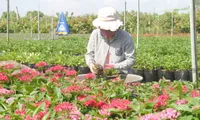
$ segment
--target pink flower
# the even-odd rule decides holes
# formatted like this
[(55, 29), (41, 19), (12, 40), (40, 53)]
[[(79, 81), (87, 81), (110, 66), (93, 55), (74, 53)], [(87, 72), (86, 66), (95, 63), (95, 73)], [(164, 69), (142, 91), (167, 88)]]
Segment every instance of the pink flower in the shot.
[(5, 120), (11, 120), (11, 116), (7, 115), (5, 116)]
[(57, 71), (61, 71), (64, 70), (64, 67), (59, 65), (55, 65), (57, 66), (54, 66), (48, 69), (48, 70), (53, 72)]
[(11, 90), (3, 89), (5, 88), (0, 88), (0, 96), (11, 95), (11, 94), (15, 94), (15, 91)]
[(200, 96), (200, 92), (196, 90), (192, 90), (190, 93), (193, 98), (195, 97), (199, 97)]
[(6, 64), (3, 69), (13, 69), (14, 68), (14, 64)]
[(111, 115), (111, 114), (108, 109), (100, 109), (102, 110), (98, 110), (99, 114), (103, 116), (106, 116), (107, 117)]
[(96, 107), (97, 103), (97, 101), (95, 100), (87, 100), (84, 104), (85, 106), (90, 107)]
[(34, 65), (37, 67), (41, 67), (39, 68), (44, 67), (48, 65), (47, 63), (42, 61), (43, 62), (39, 62)]
[(187, 93), (188, 91), (188, 90), (187, 86), (183, 85), (182, 86), (182, 91), (183, 93)]
[(54, 72), (53, 77), (60, 78), (64, 75), (60, 73), (55, 73)]
[(56, 112), (68, 111), (72, 111), (74, 108), (75, 107), (68, 102), (64, 102), (62, 103), (61, 103), (55, 106), (54, 109)]
[(114, 78), (110, 81), (115, 82), (120, 82), (121, 81), (120, 78), (116, 77), (117, 78)]
[(65, 88), (62, 90), (62, 93), (67, 93), (76, 92), (80, 92), (82, 90), (81, 87), (82, 86), (69, 86)]
[(159, 113), (161, 118), (163, 119), (167, 119), (174, 120), (176, 119), (181, 115), (180, 112), (178, 112), (175, 110), (171, 108), (168, 108), (164, 110)]
[(43, 88), (40, 88), (40, 92), (47, 92), (47, 90), (44, 86)]
[(42, 118), (49, 112), (47, 111), (40, 111), (40, 113), (39, 111), (35, 117), (38, 119), (36, 120), (42, 120)]
[(188, 101), (183, 99), (179, 100), (177, 100), (176, 103), (177, 105), (186, 104), (188, 103)]
[(84, 78), (88, 80), (94, 79), (95, 75), (93, 73), (89, 73), (85, 75)]
[(0, 73), (0, 81), (8, 81), (9, 80), (5, 73)]
[(31, 76), (23, 75), (25, 76), (22, 76), (18, 79), (22, 82), (31, 82), (32, 80)]
[(167, 100), (169, 97), (169, 95), (165, 93), (161, 95), (157, 98), (157, 102), (154, 104), (154, 108), (156, 108), (156, 109), (167, 105)]
[(43, 100), (43, 101), (35, 103), (36, 108), (37, 107), (41, 105), (43, 103), (45, 103), (45, 108), (48, 109), (51, 104), (51, 102), (47, 100)]
[(117, 98), (116, 98), (112, 100), (111, 99), (110, 105), (115, 108), (121, 110), (126, 110), (130, 109), (129, 105), (132, 103), (128, 100), (121, 99)]
[(84, 95), (80, 95), (76, 98), (80, 101), (84, 101), (86, 97), (86, 95), (82, 94)]
[(13, 100), (14, 100), (14, 97), (10, 97), (12, 98), (8, 98), (6, 101), (6, 103), (8, 103)]
[(139, 82), (136, 82), (132, 83), (132, 86), (140, 86), (142, 84)]
[(81, 114), (82, 113), (78, 110), (74, 110), (70, 112), (69, 118), (72, 120), (80, 120)]
[(76, 73), (78, 73), (74, 70), (70, 70), (66, 72), (66, 75), (69, 76), (76, 76)]
[(161, 86), (157, 83), (154, 83), (152, 86), (153, 89), (159, 89), (160, 87)]
[(17, 114), (21, 116), (26, 115), (26, 111), (24, 109), (20, 110), (16, 109), (18, 110), (15, 110), (15, 114)]
[(139, 119), (142, 120), (163, 120), (156, 114), (148, 114), (143, 116)]

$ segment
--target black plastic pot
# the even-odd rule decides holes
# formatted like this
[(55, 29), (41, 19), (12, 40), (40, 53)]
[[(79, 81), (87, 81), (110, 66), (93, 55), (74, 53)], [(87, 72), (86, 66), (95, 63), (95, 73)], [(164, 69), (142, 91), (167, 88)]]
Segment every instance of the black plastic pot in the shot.
[(158, 78), (159, 80), (163, 78), (164, 77), (166, 79), (173, 81), (175, 79), (174, 76), (174, 71), (170, 71), (162, 69), (158, 69)]
[(81, 74), (85, 74), (90, 73), (90, 71), (89, 67), (85, 66), (80, 66), (79, 65), (78, 70), (80, 73)]
[[(192, 82), (193, 81), (192, 76), (192, 70), (189, 70), (189, 81)], [(198, 73), (197, 75), (199, 75)]]
[(78, 71), (78, 67), (76, 66), (68, 66), (69, 71), (70, 70), (74, 70)]
[(174, 72), (174, 73), (175, 80), (178, 80), (189, 81), (190, 77), (189, 72), (188, 70), (178, 70)]
[(159, 80), (158, 77), (158, 70), (156, 69), (152, 70), (144, 70), (144, 81), (147, 82), (158, 81)]
[(144, 79), (144, 70), (138, 69), (133, 69), (133, 74), (139, 75), (143, 77)]

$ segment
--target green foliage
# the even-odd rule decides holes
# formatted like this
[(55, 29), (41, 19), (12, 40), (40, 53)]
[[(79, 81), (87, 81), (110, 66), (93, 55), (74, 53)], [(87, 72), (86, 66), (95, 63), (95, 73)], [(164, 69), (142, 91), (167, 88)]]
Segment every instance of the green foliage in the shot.
[[(140, 33), (143, 34), (170, 34), (171, 32), (172, 20), (172, 12), (165, 12), (164, 14), (158, 15), (159, 14), (143, 13), (141, 11), (140, 16)], [(31, 28), (30, 22), (32, 23), (32, 27), (33, 33), (38, 33), (37, 28), (38, 27), (37, 22), (38, 11), (28, 11), (24, 17), (20, 17), (20, 19), (16, 19), (16, 15), (15, 11), (11, 11), (10, 14), (10, 31), (14, 33), (30, 33), (30, 26)], [(80, 34), (86, 34), (91, 33), (94, 28), (96, 28), (92, 25), (92, 21), (98, 16), (96, 15), (90, 14), (79, 16), (73, 16), (72, 12), (70, 16), (68, 12), (65, 12), (65, 15), (70, 27), (71, 33)], [(173, 32), (176, 33), (188, 33), (190, 32), (189, 17), (189, 13), (179, 13), (179, 10), (174, 10), (173, 13)], [(134, 11), (127, 11), (126, 16), (126, 30), (131, 33), (135, 34), (137, 29), (136, 24), (137, 23), (136, 12)], [(41, 33), (49, 33), (51, 29), (51, 18), (52, 16), (45, 15), (44, 13), (40, 12), (40, 27)], [(6, 24), (7, 12), (3, 12), (3, 13), (0, 20), (0, 32), (6, 33)], [(200, 23), (200, 10), (197, 9), (196, 20), (197, 18), (197, 31), (200, 32), (200, 27), (199, 29)], [(58, 16), (54, 16), (54, 21), (53, 25), (55, 29), (56, 28), (58, 21), (60, 12), (55, 14)], [(121, 21), (122, 20), (123, 21), (124, 14), (123, 12), (118, 14), (120, 14)], [(197, 2), (197, 7), (199, 7), (199, 2)], [(32, 18), (31, 20), (29, 19)]]

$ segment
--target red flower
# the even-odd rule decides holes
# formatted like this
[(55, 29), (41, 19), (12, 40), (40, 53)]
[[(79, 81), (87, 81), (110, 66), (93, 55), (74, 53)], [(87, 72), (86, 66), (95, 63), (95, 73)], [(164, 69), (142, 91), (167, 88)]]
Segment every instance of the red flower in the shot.
[(37, 120), (42, 120), (42, 118), (49, 112), (47, 111), (40, 111), (39, 114), (38, 112), (36, 116)]
[(39, 62), (34, 65), (37, 67), (44, 67), (48, 65), (46, 62)]
[(72, 111), (74, 108), (75, 107), (68, 102), (64, 102), (62, 103), (61, 103), (55, 106), (54, 109), (56, 112), (68, 111)]
[(45, 108), (48, 109), (51, 104), (51, 102), (47, 100), (43, 100), (43, 101), (36, 103), (35, 104), (36, 107), (40, 106), (42, 103), (45, 103)]
[(57, 66), (54, 66), (48, 69), (49, 70), (53, 72), (57, 71), (61, 71), (64, 70), (64, 67), (59, 65), (55, 65)]
[(8, 77), (4, 74), (6, 73), (0, 73), (0, 81), (8, 81)]
[(3, 89), (5, 88), (0, 88), (0, 96), (8, 95), (15, 94), (15, 91), (11, 90)]
[(178, 105), (187, 104), (189, 102), (187, 100), (181, 99), (182, 100), (177, 100), (176, 103)]
[(69, 76), (76, 76), (76, 73), (78, 73), (74, 70), (70, 70), (66, 72), (66, 75)]
[(196, 90), (192, 90), (190, 93), (193, 98), (195, 97), (199, 97), (200, 96), (200, 92)]
[(20, 79), (21, 82), (31, 82), (32, 80), (30, 76), (24, 75), (25, 76), (21, 76)]
[(86, 95), (82, 94), (84, 95), (80, 95), (76, 98), (80, 101), (84, 101), (86, 97)]
[(74, 92), (78, 92), (82, 90), (80, 86), (69, 86), (65, 88), (62, 90), (62, 93), (69, 93)]
[(122, 99), (116, 98), (112, 100), (111, 100), (110, 104), (111, 106), (120, 110), (125, 110), (130, 109), (129, 105), (132, 103), (128, 100), (127, 100)]
[(84, 104), (85, 106), (90, 107), (96, 107), (97, 103), (97, 101), (93, 100), (87, 100)]
[(183, 85), (182, 86), (182, 91), (183, 93), (187, 93), (188, 91), (188, 90), (187, 86)]
[(95, 75), (93, 73), (89, 73), (85, 75), (84, 78), (89, 80), (90, 79), (94, 79)]
[(40, 88), (40, 91), (43, 92), (47, 92), (47, 89), (43, 87), (44, 88)]
[(169, 98), (168, 93), (167, 95), (166, 93), (161, 95), (157, 98), (157, 102), (154, 104), (154, 108), (159, 108), (163, 106), (166, 106), (167, 104), (167, 99)]
[(154, 83), (152, 86), (153, 89), (159, 89), (160, 87), (161, 86), (157, 83)]
[(9, 64), (5, 65), (3, 69), (13, 69), (14, 68), (14, 64)]
[(17, 109), (15, 112), (15, 114), (17, 114), (21, 116), (24, 115), (26, 115), (26, 111), (24, 109), (20, 110)]

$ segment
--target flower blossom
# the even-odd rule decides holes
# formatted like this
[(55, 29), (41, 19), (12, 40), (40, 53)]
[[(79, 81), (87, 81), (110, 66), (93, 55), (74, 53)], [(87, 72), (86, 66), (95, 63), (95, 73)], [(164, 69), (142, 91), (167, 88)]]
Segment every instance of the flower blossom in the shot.
[(95, 75), (93, 73), (89, 73), (85, 75), (84, 78), (88, 80), (93, 79), (94, 79)]
[(165, 93), (161, 95), (157, 98), (157, 101), (154, 106), (154, 108), (159, 108), (167, 105), (167, 100), (169, 97), (170, 96), (166, 93)]
[(5, 73), (0, 73), (0, 81), (8, 81), (9, 80)]
[(35, 64), (35, 67), (40, 67), (38, 68), (44, 67), (48, 65), (47, 63), (42, 61), (43, 62), (39, 62)]
[(0, 96), (11, 95), (11, 94), (15, 94), (15, 91), (11, 90), (3, 89), (5, 88), (0, 88)]
[(20, 110), (16, 109), (18, 110), (15, 110), (15, 114), (17, 114), (21, 116), (26, 115), (26, 113), (25, 109)]
[(62, 92), (63, 93), (68, 93), (75, 92), (79, 92), (83, 89), (81, 88), (83, 87), (75, 85), (73, 86), (69, 86), (63, 89)]
[(74, 70), (70, 70), (66, 72), (67, 77), (68, 76), (72, 76), (70, 77), (75, 76), (76, 76), (76, 73), (78, 73)]
[(128, 100), (120, 99), (116, 98), (112, 100), (111, 100), (110, 104), (111, 106), (120, 110), (126, 110), (130, 109), (129, 105), (132, 103)]
[(14, 64), (7, 64), (2, 68), (5, 69), (13, 69), (14, 68)]
[(139, 119), (142, 120), (163, 120), (156, 114), (148, 114), (143, 116)]
[(81, 114), (77, 107), (73, 105), (68, 102), (65, 102), (61, 103), (55, 106), (54, 109), (57, 113), (58, 112), (67, 111), (68, 112), (67, 116), (68, 115), (67, 117), (73, 120), (79, 120), (81, 116)]
[(177, 110), (170, 108), (168, 108), (160, 112), (160, 117), (163, 119), (175, 120), (176, 119), (181, 115), (179, 111), (178, 113)]
[(192, 90), (190, 93), (193, 98), (196, 97), (200, 97), (200, 92), (196, 90)]
[(187, 100), (181, 99), (182, 100), (177, 100), (176, 103), (178, 105), (187, 104), (189, 102)]

